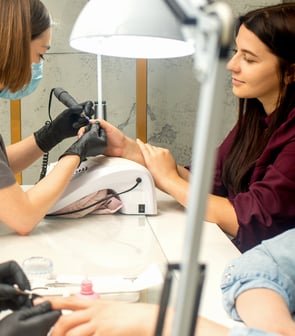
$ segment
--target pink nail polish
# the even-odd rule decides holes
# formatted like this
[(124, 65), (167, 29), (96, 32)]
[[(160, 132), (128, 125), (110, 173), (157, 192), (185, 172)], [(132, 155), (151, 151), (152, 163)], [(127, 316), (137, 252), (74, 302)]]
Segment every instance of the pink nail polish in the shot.
[(93, 284), (91, 280), (87, 279), (86, 279), (82, 281), (81, 286), (80, 293), (77, 293), (76, 296), (81, 298), (92, 299), (96, 299), (100, 298), (99, 294), (95, 292), (94, 292), (93, 288)]

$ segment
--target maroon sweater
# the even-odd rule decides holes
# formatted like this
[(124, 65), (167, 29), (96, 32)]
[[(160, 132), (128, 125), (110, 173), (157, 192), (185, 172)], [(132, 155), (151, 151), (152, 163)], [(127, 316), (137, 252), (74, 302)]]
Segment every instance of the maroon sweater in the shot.
[[(261, 242), (261, 240), (272, 237), (290, 228), (295, 227), (295, 107), (288, 116), (288, 120), (279, 127), (272, 136), (258, 161), (255, 166), (252, 174), (249, 179), (249, 189), (245, 192), (235, 194), (230, 190), (226, 189), (221, 180), (222, 167), (229, 150), (235, 134), (236, 125), (219, 147), (213, 189), (213, 194), (225, 197), (227, 197), (235, 209), (239, 224), (239, 229), (237, 235), (232, 241), (242, 253)], [(267, 124), (267, 116), (265, 121)]]

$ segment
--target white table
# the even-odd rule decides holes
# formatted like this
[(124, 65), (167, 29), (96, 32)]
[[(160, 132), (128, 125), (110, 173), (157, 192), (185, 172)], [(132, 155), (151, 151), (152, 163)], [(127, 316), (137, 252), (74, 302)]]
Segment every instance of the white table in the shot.
[[(101, 276), (125, 278), (136, 278), (144, 272), (152, 265), (157, 265), (161, 271), (165, 269), (167, 262), (179, 262), (181, 258), (186, 219), (184, 209), (175, 200), (163, 193), (158, 191), (158, 214), (154, 216), (123, 215), (119, 214), (90, 216), (78, 219), (44, 218), (30, 235), (25, 237), (19, 236), (0, 224), (0, 231), (1, 249), (0, 262), (13, 259), (21, 263), (27, 258), (34, 256), (41, 256), (49, 258), (53, 261), (55, 274), (68, 276), (93, 277)], [(230, 326), (234, 323), (228, 318), (222, 307), (219, 285), (222, 272), (226, 263), (235, 256), (239, 255), (238, 251), (223, 232), (214, 224), (205, 222), (201, 251), (200, 261), (205, 262), (207, 266), (207, 271), (200, 312), (204, 316), (226, 325)], [(152, 284), (154, 279), (150, 278)]]
[[(200, 314), (215, 321), (230, 327), (236, 324), (227, 315), (222, 306), (222, 297), (220, 289), (220, 281), (225, 266), (231, 259), (240, 255), (239, 251), (231, 242), (224, 232), (221, 231), (217, 225), (213, 223), (205, 222), (203, 230), (202, 245), (200, 251), (199, 261), (206, 264), (206, 274), (200, 309)], [(146, 217), (159, 242), (164, 254), (167, 258), (168, 262), (179, 262), (183, 253), (186, 218), (183, 207), (178, 204), (168, 196), (162, 192), (158, 192), (158, 215), (154, 217)]]

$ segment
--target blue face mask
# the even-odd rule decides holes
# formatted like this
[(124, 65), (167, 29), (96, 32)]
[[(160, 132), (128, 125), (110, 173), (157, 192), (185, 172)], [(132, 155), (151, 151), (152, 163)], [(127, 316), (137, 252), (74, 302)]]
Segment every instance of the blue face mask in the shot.
[(24, 86), (21, 90), (18, 91), (13, 93), (8, 89), (3, 89), (0, 93), (0, 98), (2, 98), (12, 100), (16, 100), (21, 99), (26, 96), (31, 94), (37, 87), (41, 80), (43, 76), (43, 61), (39, 62), (41, 63), (32, 63), (32, 76), (31, 80), (29, 84)]

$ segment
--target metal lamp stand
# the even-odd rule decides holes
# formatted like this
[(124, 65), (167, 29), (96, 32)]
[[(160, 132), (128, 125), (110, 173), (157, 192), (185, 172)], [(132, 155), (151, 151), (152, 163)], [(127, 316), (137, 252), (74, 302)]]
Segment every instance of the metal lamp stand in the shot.
[(195, 55), (195, 69), (196, 75), (201, 84), (199, 104), (196, 119), (192, 161), (192, 172), (190, 182), (189, 201), (188, 205), (184, 248), (180, 266), (180, 274), (172, 336), (190, 336), (194, 335), (198, 310), (195, 300), (201, 295), (197, 292), (201, 287), (200, 282), (203, 277), (198, 258), (200, 249), (204, 218), (208, 195), (211, 190), (215, 163), (215, 153), (217, 145), (218, 132), (220, 128), (222, 107), (224, 102), (225, 92), (226, 64), (229, 49), (231, 45), (233, 33), (233, 22), (231, 10), (227, 4), (216, 2), (197, 8), (195, 15), (196, 20), (195, 43), (196, 50)]

